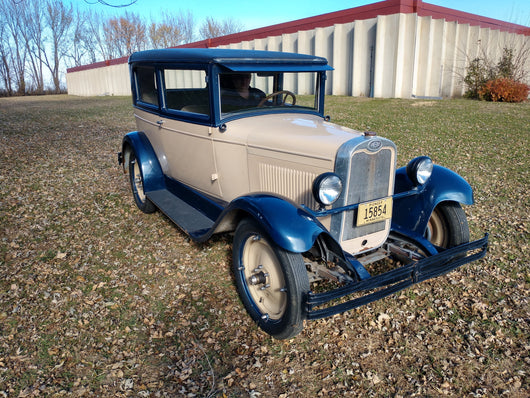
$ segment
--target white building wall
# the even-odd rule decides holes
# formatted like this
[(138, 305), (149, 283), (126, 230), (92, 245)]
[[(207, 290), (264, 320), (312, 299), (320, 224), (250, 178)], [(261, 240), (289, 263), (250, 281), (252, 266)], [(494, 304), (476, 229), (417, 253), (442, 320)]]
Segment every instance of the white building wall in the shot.
[[(427, 17), (420, 17), (415, 14), (394, 14), (321, 28), (231, 44), (223, 48), (249, 49), (294, 52), (326, 57), (335, 70), (328, 74), (327, 94), (340, 95), (409, 98), (435, 98), (461, 96), (465, 91), (462, 82), (466, 66), (473, 58), (486, 56), (491, 59), (498, 60), (504, 47), (513, 48), (516, 52), (530, 48), (530, 37)], [(94, 69), (67, 73), (68, 94), (86, 96), (101, 95), (130, 95), (130, 85), (127, 63)], [(309, 93), (313, 86), (303, 78), (296, 82), (290, 82), (291, 86), (296, 87), (299, 94)], [(526, 70), (530, 70), (530, 59), (527, 59)]]
[(399, 14), (398, 26), (397, 30), (396, 41), (395, 72), (394, 93), (394, 97), (404, 97), (409, 94), (413, 84), (414, 62), (411, 62), (414, 56), (414, 51), (416, 27), (416, 19), (414, 14)]
[(353, 41), (354, 23), (349, 23), (347, 24), (338, 24), (333, 27), (332, 57), (335, 70), (344, 71), (344, 73), (333, 73), (333, 80), (327, 82), (328, 91), (329, 90), (336, 95), (351, 95), (353, 62), (352, 63), (353, 47)]
[(129, 75), (128, 64), (124, 64), (114, 65), (72, 73), (67, 73), (66, 78), (68, 93), (72, 95), (86, 96), (109, 95), (131, 95), (131, 91)]
[(397, 33), (399, 25), (399, 14), (380, 16), (377, 19), (377, 30), (375, 48), (375, 57), (373, 89), (373, 96), (383, 98), (394, 97), (395, 90), (394, 90), (396, 78), (395, 72), (397, 53)]
[[(373, 19), (356, 21), (354, 26), (353, 39), (353, 43), (352, 62), (353, 66), (352, 75), (352, 85), (350, 95), (355, 96), (373, 96), (373, 81), (376, 46), (377, 24), (378, 20), (375, 18)], [(349, 74), (349, 71), (344, 72)], [(342, 73), (340, 70), (338, 73)]]
[(442, 59), (442, 77), (441, 75), (442, 83), (441, 88), (443, 97), (451, 97), (458, 94), (452, 92), (453, 88), (458, 84), (459, 79), (454, 72), (457, 65), (458, 54), (457, 49), (458, 45), (457, 39), (458, 37), (457, 32), (458, 24), (455, 22), (444, 24), (444, 53)]

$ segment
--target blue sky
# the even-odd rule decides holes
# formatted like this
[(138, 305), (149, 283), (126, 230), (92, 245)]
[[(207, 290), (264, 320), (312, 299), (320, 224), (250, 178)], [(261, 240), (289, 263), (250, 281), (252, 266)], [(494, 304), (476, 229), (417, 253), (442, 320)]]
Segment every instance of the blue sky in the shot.
[[(78, 0), (78, 5), (100, 11), (104, 10), (112, 15), (118, 15), (126, 9), (156, 21), (157, 14), (168, 12), (191, 11), (198, 26), (207, 17), (213, 17), (220, 20), (232, 18), (242, 23), (246, 31), (247, 30), (346, 9), (377, 2), (376, 0), (371, 1), (359, 0), (333, 0), (329, 1), (315, 0), (279, 0), (253, 1), (231, 0), (233, 1), (205, 0), (186, 1), (174, 0), (161, 1), (151, 0), (137, 0), (135, 4), (126, 8), (113, 8), (99, 4), (96, 0)], [(425, 2), (493, 18), (528, 26), (530, 25), (530, 0), (429, 0)], [(110, 4), (126, 4), (132, 0), (105, 0)]]

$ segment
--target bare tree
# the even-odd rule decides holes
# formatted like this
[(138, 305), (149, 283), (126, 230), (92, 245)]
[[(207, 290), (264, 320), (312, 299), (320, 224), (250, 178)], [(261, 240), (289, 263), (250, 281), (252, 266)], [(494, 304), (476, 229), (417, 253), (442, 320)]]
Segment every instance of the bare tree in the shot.
[[(139, 15), (127, 11), (119, 17), (107, 18), (91, 10), (83, 12), (73, 6), (70, 0), (0, 0), (0, 89), (9, 94), (43, 93), (46, 89), (45, 77), (50, 75), (53, 89), (60, 92), (64, 70), (67, 64), (76, 66), (129, 55), (136, 51), (140, 51), (150, 47), (172, 47), (194, 40), (194, 19), (190, 11), (169, 15), (159, 23), (152, 23), (148, 28)], [(89, 0), (114, 7), (126, 7), (137, 0)], [(233, 30), (234, 22), (225, 21), (213, 30), (219, 34), (225, 34)]]
[(126, 18), (128, 17), (130, 25), (132, 25), (131, 36), (130, 40), (131, 46), (127, 48), (127, 56), (131, 55), (133, 52), (138, 51), (145, 50), (148, 42), (146, 30), (146, 26), (144, 22), (137, 14), (131, 13), (130, 14), (126, 12), (125, 14)]
[(189, 12), (187, 13), (180, 12), (179, 14), (173, 15), (166, 13), (164, 18), (161, 23), (152, 22), (148, 29), (148, 33), (150, 45), (151, 48), (164, 48), (173, 47), (191, 41), (193, 37), (193, 17)]
[(21, 12), (22, 20), (19, 29), (19, 34), (23, 37), (28, 53), (31, 75), (31, 80), (35, 87), (35, 92), (41, 95), (44, 91), (43, 60), (45, 51), (44, 37), (45, 31), (44, 21), (43, 14), (44, 16), (43, 2), (40, 0), (28, 0), (18, 5), (22, 8)]
[(208, 17), (203, 23), (199, 29), (199, 33), (202, 39), (206, 39), (218, 37), (239, 32), (243, 30), (243, 25), (238, 21), (229, 18), (222, 21), (217, 21), (212, 17)]
[(151, 48), (166, 48), (175, 46), (179, 44), (181, 40), (181, 34), (180, 30), (178, 26), (174, 24), (158, 23), (152, 22), (148, 29), (148, 34)]
[(145, 25), (139, 16), (133, 13), (125, 12), (123, 17), (109, 19), (103, 26), (104, 35), (107, 45), (107, 52), (112, 58), (116, 58), (130, 55), (134, 52), (144, 50), (147, 45), (147, 37)]
[(0, 13), (0, 78), (4, 86), (5, 93), (8, 95), (12, 95), (13, 91), (11, 82), (12, 82), (11, 70), (10, 66), (11, 52), (11, 48), (9, 42), (9, 33), (6, 26), (5, 17), (5, 13)]
[(23, 95), (26, 91), (26, 83), (25, 68), (27, 56), (27, 49), (23, 40), (18, 33), (23, 19), (23, 8), (18, 6), (18, 4), (9, 0), (0, 0), (0, 11), (4, 16), (11, 48), (8, 62), (12, 68), (12, 72), (11, 76), (17, 88), (17, 92)]
[(44, 17), (46, 25), (50, 32), (51, 39), (50, 48), (51, 53), (49, 56), (46, 51), (43, 52), (44, 56), (43, 62), (47, 67), (51, 73), (55, 91), (60, 93), (60, 73), (61, 61), (65, 58), (69, 48), (69, 44), (68, 39), (69, 31), (73, 21), (73, 8), (71, 3), (69, 7), (64, 5), (61, 0), (48, 0), (45, 9)]
[(82, 15), (84, 16), (86, 27), (86, 36), (84, 39), (89, 57), (89, 62), (93, 63), (99, 60), (111, 59), (112, 55), (109, 50), (109, 46), (105, 39), (104, 29), (103, 28), (106, 24), (101, 14), (95, 12), (89, 11)]
[(87, 40), (90, 37), (87, 28), (87, 24), (84, 13), (78, 9), (74, 11), (72, 26), (71, 46), (71, 50), (67, 53), (67, 57), (71, 60), (74, 66), (80, 66), (86, 61), (88, 61), (86, 56), (89, 52)]
[(195, 23), (193, 15), (191, 11), (187, 10), (188, 11), (181, 11), (178, 17), (178, 21), (182, 34), (182, 39), (183, 43), (190, 43), (194, 41), (195, 36), (194, 32), (195, 28)]

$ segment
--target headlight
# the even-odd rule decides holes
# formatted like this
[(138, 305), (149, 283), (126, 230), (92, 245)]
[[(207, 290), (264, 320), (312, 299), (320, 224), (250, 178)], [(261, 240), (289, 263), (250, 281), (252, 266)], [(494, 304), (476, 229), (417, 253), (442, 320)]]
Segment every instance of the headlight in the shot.
[(329, 172), (320, 175), (314, 180), (313, 185), (313, 194), (317, 202), (322, 205), (329, 205), (333, 203), (337, 200), (340, 195), (342, 191), (342, 182), (338, 175)]
[(429, 157), (425, 156), (420, 156), (410, 161), (406, 169), (407, 175), (414, 185), (421, 185), (426, 183), (430, 177), (432, 173), (433, 167), (433, 162)]

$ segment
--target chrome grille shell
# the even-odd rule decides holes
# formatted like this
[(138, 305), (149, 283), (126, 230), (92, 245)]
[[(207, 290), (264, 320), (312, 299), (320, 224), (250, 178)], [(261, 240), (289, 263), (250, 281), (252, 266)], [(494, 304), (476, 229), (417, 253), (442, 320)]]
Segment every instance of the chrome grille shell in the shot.
[[(390, 140), (375, 136), (363, 136), (348, 141), (339, 148), (335, 163), (335, 171), (341, 178), (344, 184), (344, 190), (339, 199), (333, 205), (334, 209), (349, 205), (357, 204), (387, 197), (393, 194), (397, 152), (395, 144)], [(346, 251), (355, 253), (367, 250), (380, 246), (387, 238), (390, 227), (390, 220), (382, 221), (358, 227), (356, 225), (357, 210), (351, 210), (334, 214), (331, 218), (330, 231), (333, 237), (338, 240)]]

